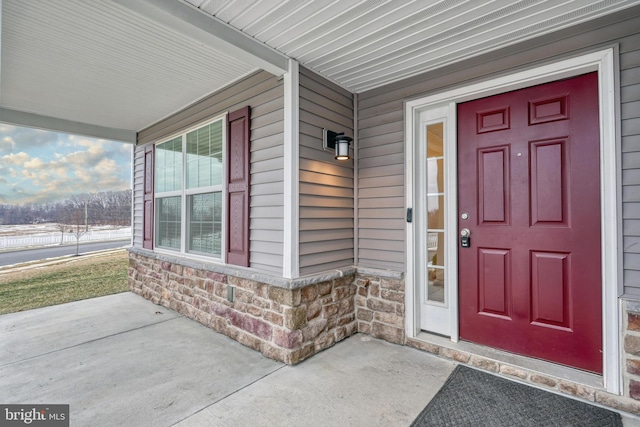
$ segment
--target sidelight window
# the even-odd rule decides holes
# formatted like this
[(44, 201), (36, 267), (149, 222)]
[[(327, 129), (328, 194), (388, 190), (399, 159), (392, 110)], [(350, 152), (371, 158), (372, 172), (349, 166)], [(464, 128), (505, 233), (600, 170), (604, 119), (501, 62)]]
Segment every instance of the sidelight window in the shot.
[(426, 129), (427, 147), (426, 189), (427, 207), (427, 284), (427, 301), (445, 303), (445, 257), (444, 246), (445, 224), (444, 155), (443, 123), (428, 124)]

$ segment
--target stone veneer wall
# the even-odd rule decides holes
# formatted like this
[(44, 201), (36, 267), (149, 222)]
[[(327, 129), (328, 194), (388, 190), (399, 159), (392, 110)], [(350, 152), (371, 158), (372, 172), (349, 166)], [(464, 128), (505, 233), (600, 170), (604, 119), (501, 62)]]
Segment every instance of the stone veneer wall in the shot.
[(358, 331), (397, 344), (405, 345), (405, 332), (404, 328), (405, 314), (405, 283), (402, 274), (395, 275), (391, 272), (387, 277), (368, 273), (364, 269), (362, 273), (358, 273), (356, 282), (357, 292), (355, 299), (356, 318)]
[[(153, 255), (148, 256), (141, 251), (130, 250), (129, 259), (129, 286), (132, 291), (157, 304), (167, 307), (201, 323), (273, 359), (289, 364), (295, 364), (349, 336), (356, 332), (354, 301), (356, 290), (354, 279), (355, 270), (343, 277), (320, 280), (314, 283), (302, 283), (299, 287), (292, 289), (187, 265), (179, 260)], [(234, 286), (234, 302), (227, 301), (227, 291), (230, 286)]]
[(622, 306), (623, 308), (623, 316), (622, 327), (624, 332), (623, 341), (623, 346), (624, 350), (623, 357), (623, 377), (625, 394), (636, 400), (640, 400), (640, 301), (623, 300)]

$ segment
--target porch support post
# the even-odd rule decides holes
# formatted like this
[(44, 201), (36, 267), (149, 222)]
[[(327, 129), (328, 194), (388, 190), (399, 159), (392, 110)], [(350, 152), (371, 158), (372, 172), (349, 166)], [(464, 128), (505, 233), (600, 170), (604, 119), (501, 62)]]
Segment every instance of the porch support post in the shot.
[(290, 279), (299, 277), (299, 64), (293, 59), (288, 60), (288, 71), (284, 76), (284, 211), (283, 254), (283, 277)]
[[(418, 298), (414, 260), (415, 235), (414, 225), (413, 221), (406, 223), (405, 240), (406, 267), (405, 278), (405, 333), (407, 338), (415, 338), (419, 330), (419, 325), (417, 305)], [(407, 102), (405, 106), (405, 205), (405, 209), (413, 209), (414, 205), (414, 153), (416, 141), (415, 131), (418, 119), (417, 118), (416, 103)]]
[(359, 266), (359, 217), (359, 155), (358, 132), (359, 127), (358, 122), (358, 115), (359, 101), (358, 94), (354, 92), (353, 97), (353, 149), (354, 157), (353, 172), (354, 192), (353, 201), (354, 209), (353, 213), (354, 223), (354, 243), (353, 241), (354, 249), (354, 265)]
[(2, 5), (2, 0), (0, 0), (0, 100), (2, 95), (1, 91), (2, 71)]

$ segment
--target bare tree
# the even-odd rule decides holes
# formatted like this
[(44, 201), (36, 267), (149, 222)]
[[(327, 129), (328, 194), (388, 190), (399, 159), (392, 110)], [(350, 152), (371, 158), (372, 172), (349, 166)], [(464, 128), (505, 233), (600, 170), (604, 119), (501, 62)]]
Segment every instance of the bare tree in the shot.
[(72, 200), (68, 200), (59, 205), (56, 210), (56, 216), (57, 228), (61, 233), (61, 244), (64, 244), (64, 233), (66, 232), (72, 235), (76, 241), (76, 257), (79, 253), (79, 239), (88, 231), (88, 227), (85, 225), (84, 204)]
[(61, 232), (61, 240), (60, 245), (63, 245), (64, 243), (64, 234), (66, 230), (67, 226), (66, 224), (62, 223), (57, 223), (56, 226), (57, 230)]
[(80, 212), (74, 215), (80, 217), (74, 221), (77, 225), (84, 222), (85, 229), (85, 233), (88, 232), (88, 206), (92, 199), (92, 195), (85, 193), (80, 194), (72, 195), (70, 200), (74, 204), (75, 209)]
[(72, 211), (70, 216), (71, 220), (71, 226), (69, 231), (76, 240), (76, 256), (80, 255), (79, 254), (79, 241), (88, 231), (88, 226), (86, 223), (86, 219), (85, 210), (83, 206), (75, 206)]
[(64, 233), (70, 229), (70, 224), (73, 222), (72, 219), (73, 206), (69, 200), (57, 204), (55, 211), (54, 217), (57, 224), (56, 228), (61, 232), (61, 245), (64, 244)]

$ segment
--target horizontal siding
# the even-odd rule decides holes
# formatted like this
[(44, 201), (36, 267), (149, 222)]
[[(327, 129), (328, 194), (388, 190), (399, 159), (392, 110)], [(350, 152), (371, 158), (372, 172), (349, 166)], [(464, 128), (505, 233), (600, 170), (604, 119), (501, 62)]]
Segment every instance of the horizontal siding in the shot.
[[(359, 166), (358, 181), (359, 187), (358, 212), (359, 216), (358, 245), (359, 265), (396, 270), (404, 270), (405, 255), (404, 246), (405, 233), (404, 212), (404, 121), (403, 100), (398, 99), (386, 103), (370, 107), (364, 116), (359, 110), (358, 161)], [(359, 105), (367, 98), (360, 96)]]
[(300, 239), (300, 244), (319, 242), (325, 241), (340, 240), (349, 239), (353, 240), (354, 236), (354, 232), (352, 227), (352, 229), (322, 230), (307, 230), (304, 235), (304, 237)]
[(337, 268), (354, 265), (354, 203), (353, 198), (354, 192), (353, 161), (340, 162), (335, 160), (333, 154), (322, 149), (322, 129), (326, 128), (336, 132), (343, 132), (349, 136), (353, 136), (353, 99), (351, 94), (300, 66), (300, 110), (299, 185), (300, 249), (300, 274), (304, 275)]
[(404, 117), (404, 103), (408, 100), (419, 98), (451, 88), (473, 83), (505, 73), (518, 71), (546, 61), (569, 57), (577, 53), (610, 46), (618, 42), (620, 55), (620, 118), (622, 162), (622, 200), (624, 260), (624, 280), (625, 294), (640, 295), (640, 23), (639, 8), (633, 8), (623, 13), (583, 24), (512, 46), (360, 94), (358, 100), (358, 199), (359, 227), (356, 231), (359, 251), (358, 266), (377, 268), (383, 267), (405, 272), (405, 254)]
[(135, 208), (134, 213), (134, 244), (141, 246), (142, 219), (136, 220), (136, 215), (142, 215), (142, 166), (138, 167), (138, 152), (143, 152), (141, 145), (146, 143), (157, 142), (211, 118), (249, 105), (251, 109), (251, 151), (250, 155), (251, 169), (250, 218), (250, 266), (258, 270), (281, 275), (283, 262), (284, 188), (284, 92), (282, 81), (266, 72), (258, 72), (190, 106), (184, 110), (140, 132), (138, 136), (138, 146), (136, 150), (136, 167), (134, 177)]
[(171, 135), (182, 131), (198, 123), (229, 111), (233, 111), (248, 105), (264, 104), (265, 100), (270, 100), (277, 96), (277, 90), (274, 95), (273, 89), (281, 85), (274, 76), (266, 72), (258, 72), (195, 103), (181, 111), (139, 132), (138, 137), (138, 144), (144, 144), (150, 142), (156, 142)]
[(625, 86), (625, 90), (621, 95), (621, 102), (623, 103), (630, 102), (636, 99), (640, 96), (640, 84), (633, 84), (635, 85), (631, 85)]
[(640, 230), (637, 224), (640, 220), (640, 33), (632, 40), (628, 39), (620, 44), (620, 66), (621, 104), (620, 108), (621, 118), (623, 184), (622, 188), (623, 220), (623, 245), (624, 255), (623, 260), (625, 293), (635, 288), (640, 294)]

